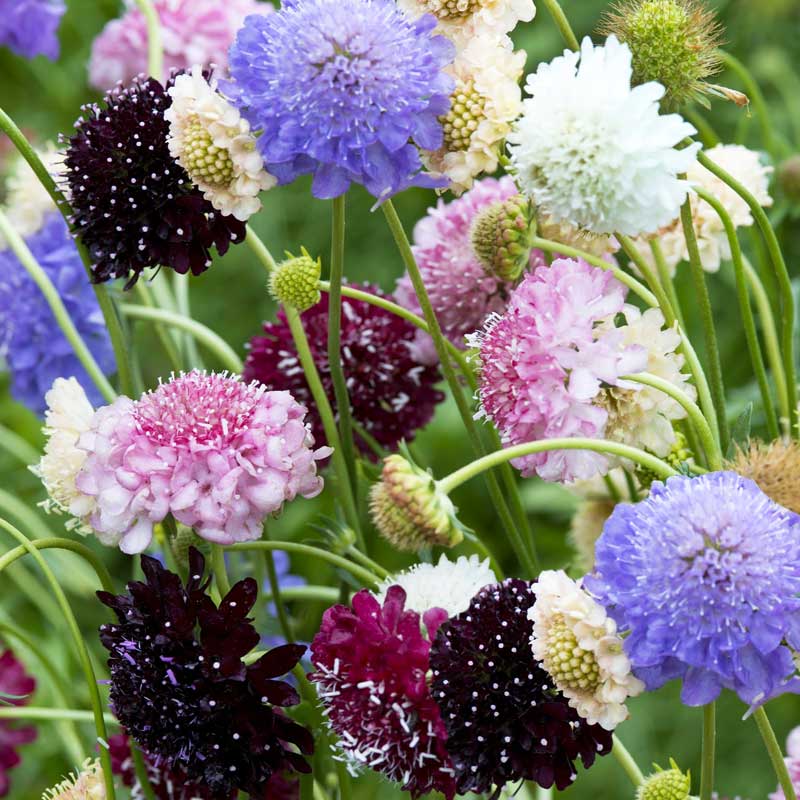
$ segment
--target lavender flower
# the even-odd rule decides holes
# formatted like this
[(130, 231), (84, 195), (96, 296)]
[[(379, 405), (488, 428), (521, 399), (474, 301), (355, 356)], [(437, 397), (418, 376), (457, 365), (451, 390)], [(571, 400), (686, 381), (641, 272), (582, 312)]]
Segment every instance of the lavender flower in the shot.
[(411, 185), (432, 186), (446, 185), (422, 173), (418, 149), (437, 150), (444, 140), (439, 116), (447, 112), (454, 81), (441, 70), (453, 59), (453, 45), (444, 37), (431, 34), (437, 22), (430, 14), (412, 21), (390, 0), (287, 0), (277, 14), (248, 17), (229, 53), (233, 83), (227, 88), (255, 131), (264, 132), (258, 142), (267, 170), (285, 184), (304, 174), (314, 174), (313, 193), (318, 198), (341, 196), (353, 182), (364, 185), (374, 196), (382, 199)]
[(0, 0), (0, 46), (5, 45), (17, 54), (27, 58), (43, 55), (52, 60), (57, 60), (60, 49), (57, 31), (66, 8), (64, 0)]

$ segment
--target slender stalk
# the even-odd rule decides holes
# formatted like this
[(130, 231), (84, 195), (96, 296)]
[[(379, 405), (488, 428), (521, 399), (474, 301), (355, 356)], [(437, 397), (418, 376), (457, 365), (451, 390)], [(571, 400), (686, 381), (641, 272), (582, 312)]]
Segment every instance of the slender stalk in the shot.
[[(56, 577), (33, 542), (7, 521), (0, 519), (0, 527), (18, 541), (27, 550), (37, 563), (58, 603), (69, 628), (78, 652), (90, 697), (98, 741), (107, 742), (107, 731), (95, 672), (87, 646), (77, 621), (66, 597)], [(101, 745), (100, 750), (100, 759), (104, 775), (107, 800), (116, 800), (116, 795), (109, 750)]]
[(562, 8), (557, 0), (540, 0), (548, 11), (568, 47), (573, 50), (579, 50), (579, 43)]
[[(190, 284), (189, 275), (181, 275), (175, 271), (172, 282), (177, 310), (181, 315), (188, 318), (192, 318), (190, 296)], [(203, 368), (203, 364), (197, 346), (197, 342), (191, 335), (187, 333), (184, 338), (184, 357), (190, 368)]]
[(355, 547), (351, 547), (346, 551), (349, 556), (380, 578), (385, 579), (390, 575), (389, 571)]
[(631, 755), (618, 736), (614, 733), (613, 738), (613, 745), (612, 752), (636, 788), (644, 782), (644, 775)]
[(682, 111), (683, 115), (696, 129), (704, 147), (709, 149), (719, 144), (721, 140), (719, 136), (705, 117), (698, 112), (685, 107)]
[[(332, 604), (339, 602), (340, 593), (337, 588), (318, 585), (302, 585), (304, 586), (286, 587), (279, 589), (280, 598), (286, 601), (294, 601), (298, 600), (302, 601), (321, 602)], [(277, 607), (277, 601), (274, 593), (270, 592), (269, 594), (265, 594), (264, 599), (268, 601), (275, 601)]]
[(25, 439), (17, 433), (0, 424), (0, 449), (4, 450), (16, 458), (25, 465), (29, 466), (38, 462), (42, 454)]
[(145, 19), (148, 37), (148, 74), (160, 81), (163, 79), (163, 50), (160, 20), (152, 0), (135, 0)]
[(681, 328), (685, 329), (685, 324), (682, 311), (673, 280), (671, 275), (658, 238), (652, 238), (649, 243), (652, 255), (656, 265), (659, 281), (667, 296), (675, 316)]
[[(278, 578), (274, 562), (273, 551), (265, 550), (262, 555), (266, 565), (272, 600), (275, 606), (280, 627), (284, 637), (289, 644), (296, 641), (283, 599), (283, 595)], [(304, 587), (294, 587), (297, 588), (306, 588)]]
[[(183, 366), (180, 353), (178, 349), (177, 334), (174, 336), (175, 330), (170, 330), (163, 324), (158, 323), (154, 327), (155, 331), (161, 343), (173, 370), (179, 373)], [(157, 308), (156, 304), (144, 280), (138, 280), (135, 286), (135, 290), (139, 296), (144, 306), (151, 308)]]
[(782, 752), (763, 706), (756, 709), (753, 715), (763, 740), (779, 783), (787, 800), (797, 800), (797, 795), (794, 786), (787, 769)]
[(216, 544), (211, 544), (211, 563), (217, 587), (219, 592), (222, 599), (229, 593), (231, 588), (226, 566), (223, 546)]
[(513, 446), (484, 456), (459, 469), (437, 482), (438, 489), (447, 494), (468, 480), (484, 471), (503, 463), (524, 456), (554, 450), (589, 450), (628, 459), (654, 472), (663, 480), (678, 474), (669, 464), (643, 450), (607, 440), (582, 437), (574, 438), (552, 438)]
[[(29, 720), (38, 720), (86, 722), (90, 723), (96, 720), (94, 711), (30, 706), (18, 706), (4, 707), (0, 706), (0, 719)], [(116, 725), (121, 724), (111, 713), (104, 713), (102, 716), (104, 723)], [(103, 752), (107, 749), (101, 746), (101, 761)], [(107, 795), (112, 798), (116, 795)]]
[(711, 702), (703, 707), (703, 721), (701, 767), (700, 790), (699, 796), (701, 800), (711, 800), (714, 782), (715, 752), (716, 722), (715, 703)]
[(132, 758), (135, 774), (145, 800), (157, 800), (156, 796), (151, 786), (146, 765), (141, 751), (135, 742), (131, 741), (130, 746)]
[(111, 402), (116, 398), (116, 393), (80, 335), (65, 306), (59, 293), (22, 238), (11, 225), (5, 214), (0, 210), (0, 233), (4, 236), (15, 255), (42, 292), (59, 327), (70, 344), (85, 370), (107, 401)]

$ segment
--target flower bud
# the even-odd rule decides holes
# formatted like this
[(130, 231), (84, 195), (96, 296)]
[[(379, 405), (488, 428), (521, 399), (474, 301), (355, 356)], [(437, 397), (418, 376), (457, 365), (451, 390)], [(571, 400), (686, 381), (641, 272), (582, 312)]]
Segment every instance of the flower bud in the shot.
[(690, 792), (691, 781), (689, 772), (683, 774), (674, 761), (670, 759), (671, 769), (663, 770), (656, 765), (656, 772), (649, 776), (639, 788), (637, 792), (637, 800), (687, 800)]
[(800, 203), (800, 154), (794, 154), (782, 162), (778, 167), (778, 182), (786, 196), (794, 202)]
[(384, 460), (381, 481), (373, 486), (370, 496), (370, 509), (373, 521), (382, 535), (400, 550), (416, 551), (427, 545), (453, 547), (462, 541), (464, 529), (455, 516), (456, 508), (447, 495), (439, 489), (432, 475), (413, 464), (402, 455), (392, 454)]
[(305, 248), (301, 248), (302, 256), (295, 257), (287, 252), (287, 259), (278, 264), (271, 273), (269, 283), (269, 292), (277, 302), (293, 306), (300, 312), (307, 310), (319, 302), (320, 298), (319, 282), (321, 273), (321, 259), (313, 260)]
[(516, 280), (529, 262), (531, 249), (530, 241), (535, 228), (531, 215), (530, 203), (525, 196), (518, 194), (504, 201), (495, 203), (481, 212), (475, 220), (471, 234), (472, 245), (486, 273), (506, 282)]
[[(669, 465), (679, 472), (681, 472), (684, 464), (693, 456), (688, 447), (688, 443), (685, 436), (679, 431), (675, 431), (675, 440), (669, 452), (663, 459)], [(642, 489), (647, 491), (654, 481), (663, 479), (653, 471), (641, 466), (637, 465), (635, 472), (636, 477)]]

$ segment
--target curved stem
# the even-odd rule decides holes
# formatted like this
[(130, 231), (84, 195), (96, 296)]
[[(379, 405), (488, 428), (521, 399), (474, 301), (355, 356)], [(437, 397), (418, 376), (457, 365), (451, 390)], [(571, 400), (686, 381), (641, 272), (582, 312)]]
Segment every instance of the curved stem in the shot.
[(765, 710), (763, 706), (756, 709), (753, 715), (765, 745), (779, 783), (787, 800), (797, 800), (797, 795), (792, 781), (786, 766), (783, 755)]
[(685, 329), (685, 324), (681, 307), (670, 271), (663, 253), (660, 242), (657, 238), (652, 238), (649, 243), (652, 255), (656, 265), (659, 281), (667, 296), (675, 316), (681, 328)]
[(612, 752), (615, 756), (634, 786), (637, 787), (644, 782), (644, 775), (631, 755), (618, 736), (614, 733)]
[(58, 291), (47, 274), (42, 268), (22, 238), (11, 225), (5, 214), (0, 210), (0, 231), (19, 261), (42, 292), (59, 327), (89, 376), (108, 402), (112, 402), (116, 397), (116, 393), (101, 369), (78, 331), (67, 310)]
[(579, 44), (577, 39), (562, 8), (557, 0), (540, 0), (550, 14), (567, 46), (573, 50), (579, 50)]
[[(180, 372), (183, 366), (178, 348), (177, 333), (170, 331), (164, 324), (156, 324), (154, 327), (156, 334), (160, 341), (170, 363), (172, 368), (176, 372)], [(144, 306), (150, 308), (158, 308), (154, 300), (149, 288), (144, 280), (138, 280), (134, 288)]]
[(26, 466), (33, 465), (39, 461), (41, 454), (38, 450), (19, 434), (0, 424), (0, 448), (13, 456)]
[[(10, 707), (0, 707), (0, 719), (31, 720), (48, 720), (52, 721), (65, 720), (77, 722), (92, 722), (96, 720), (94, 711), (28, 706), (14, 706)], [(102, 718), (105, 723), (116, 725), (120, 725), (119, 721), (110, 713), (103, 713)], [(103, 752), (108, 752), (101, 744), (100, 750), (102, 759)], [(107, 798), (114, 798), (116, 795), (110, 794)]]
[(701, 763), (700, 800), (711, 800), (714, 782), (715, 752), (716, 722), (715, 703), (711, 702), (703, 707), (703, 727)]
[(220, 594), (222, 599), (229, 593), (231, 588), (226, 566), (223, 546), (216, 544), (211, 544), (211, 564), (217, 588)]
[(389, 571), (355, 547), (347, 548), (347, 554), (360, 564), (365, 567), (381, 579), (385, 579), (390, 575)]
[[(318, 585), (302, 585), (304, 586), (288, 587), (279, 589), (280, 598), (287, 602), (300, 600), (315, 601), (334, 604), (339, 603), (340, 591), (336, 588)], [(271, 592), (264, 595), (264, 599), (268, 601), (273, 600), (278, 605), (275, 592)], [(291, 641), (290, 637), (285, 637)]]
[(607, 440), (582, 437), (573, 438), (552, 438), (513, 446), (491, 453), (468, 464), (437, 482), (438, 489), (447, 494), (463, 483), (480, 473), (491, 468), (520, 457), (555, 450), (589, 450), (628, 459), (654, 472), (663, 479), (674, 476), (678, 474), (670, 465), (658, 458), (640, 449)]
[(59, 605), (70, 630), (79, 655), (90, 697), (97, 736), (101, 744), (100, 751), (100, 760), (103, 769), (107, 800), (116, 800), (116, 795), (109, 751), (102, 743), (107, 742), (107, 732), (100, 695), (98, 690), (97, 679), (88, 649), (77, 621), (66, 597), (56, 577), (34, 543), (7, 521), (0, 518), (0, 527), (11, 535), (30, 553), (42, 571)]
[(159, 81), (163, 80), (163, 50), (160, 20), (152, 0), (135, 0), (145, 19), (148, 37), (148, 74)]

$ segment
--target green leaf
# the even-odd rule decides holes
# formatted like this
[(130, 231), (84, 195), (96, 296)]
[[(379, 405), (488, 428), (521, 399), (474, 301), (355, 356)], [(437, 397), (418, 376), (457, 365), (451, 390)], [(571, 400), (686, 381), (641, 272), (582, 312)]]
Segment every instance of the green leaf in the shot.
[(746, 450), (749, 445), (752, 415), (753, 409), (753, 403), (749, 402), (737, 419), (731, 429), (731, 438), (726, 455), (727, 459), (734, 458), (738, 449)]

